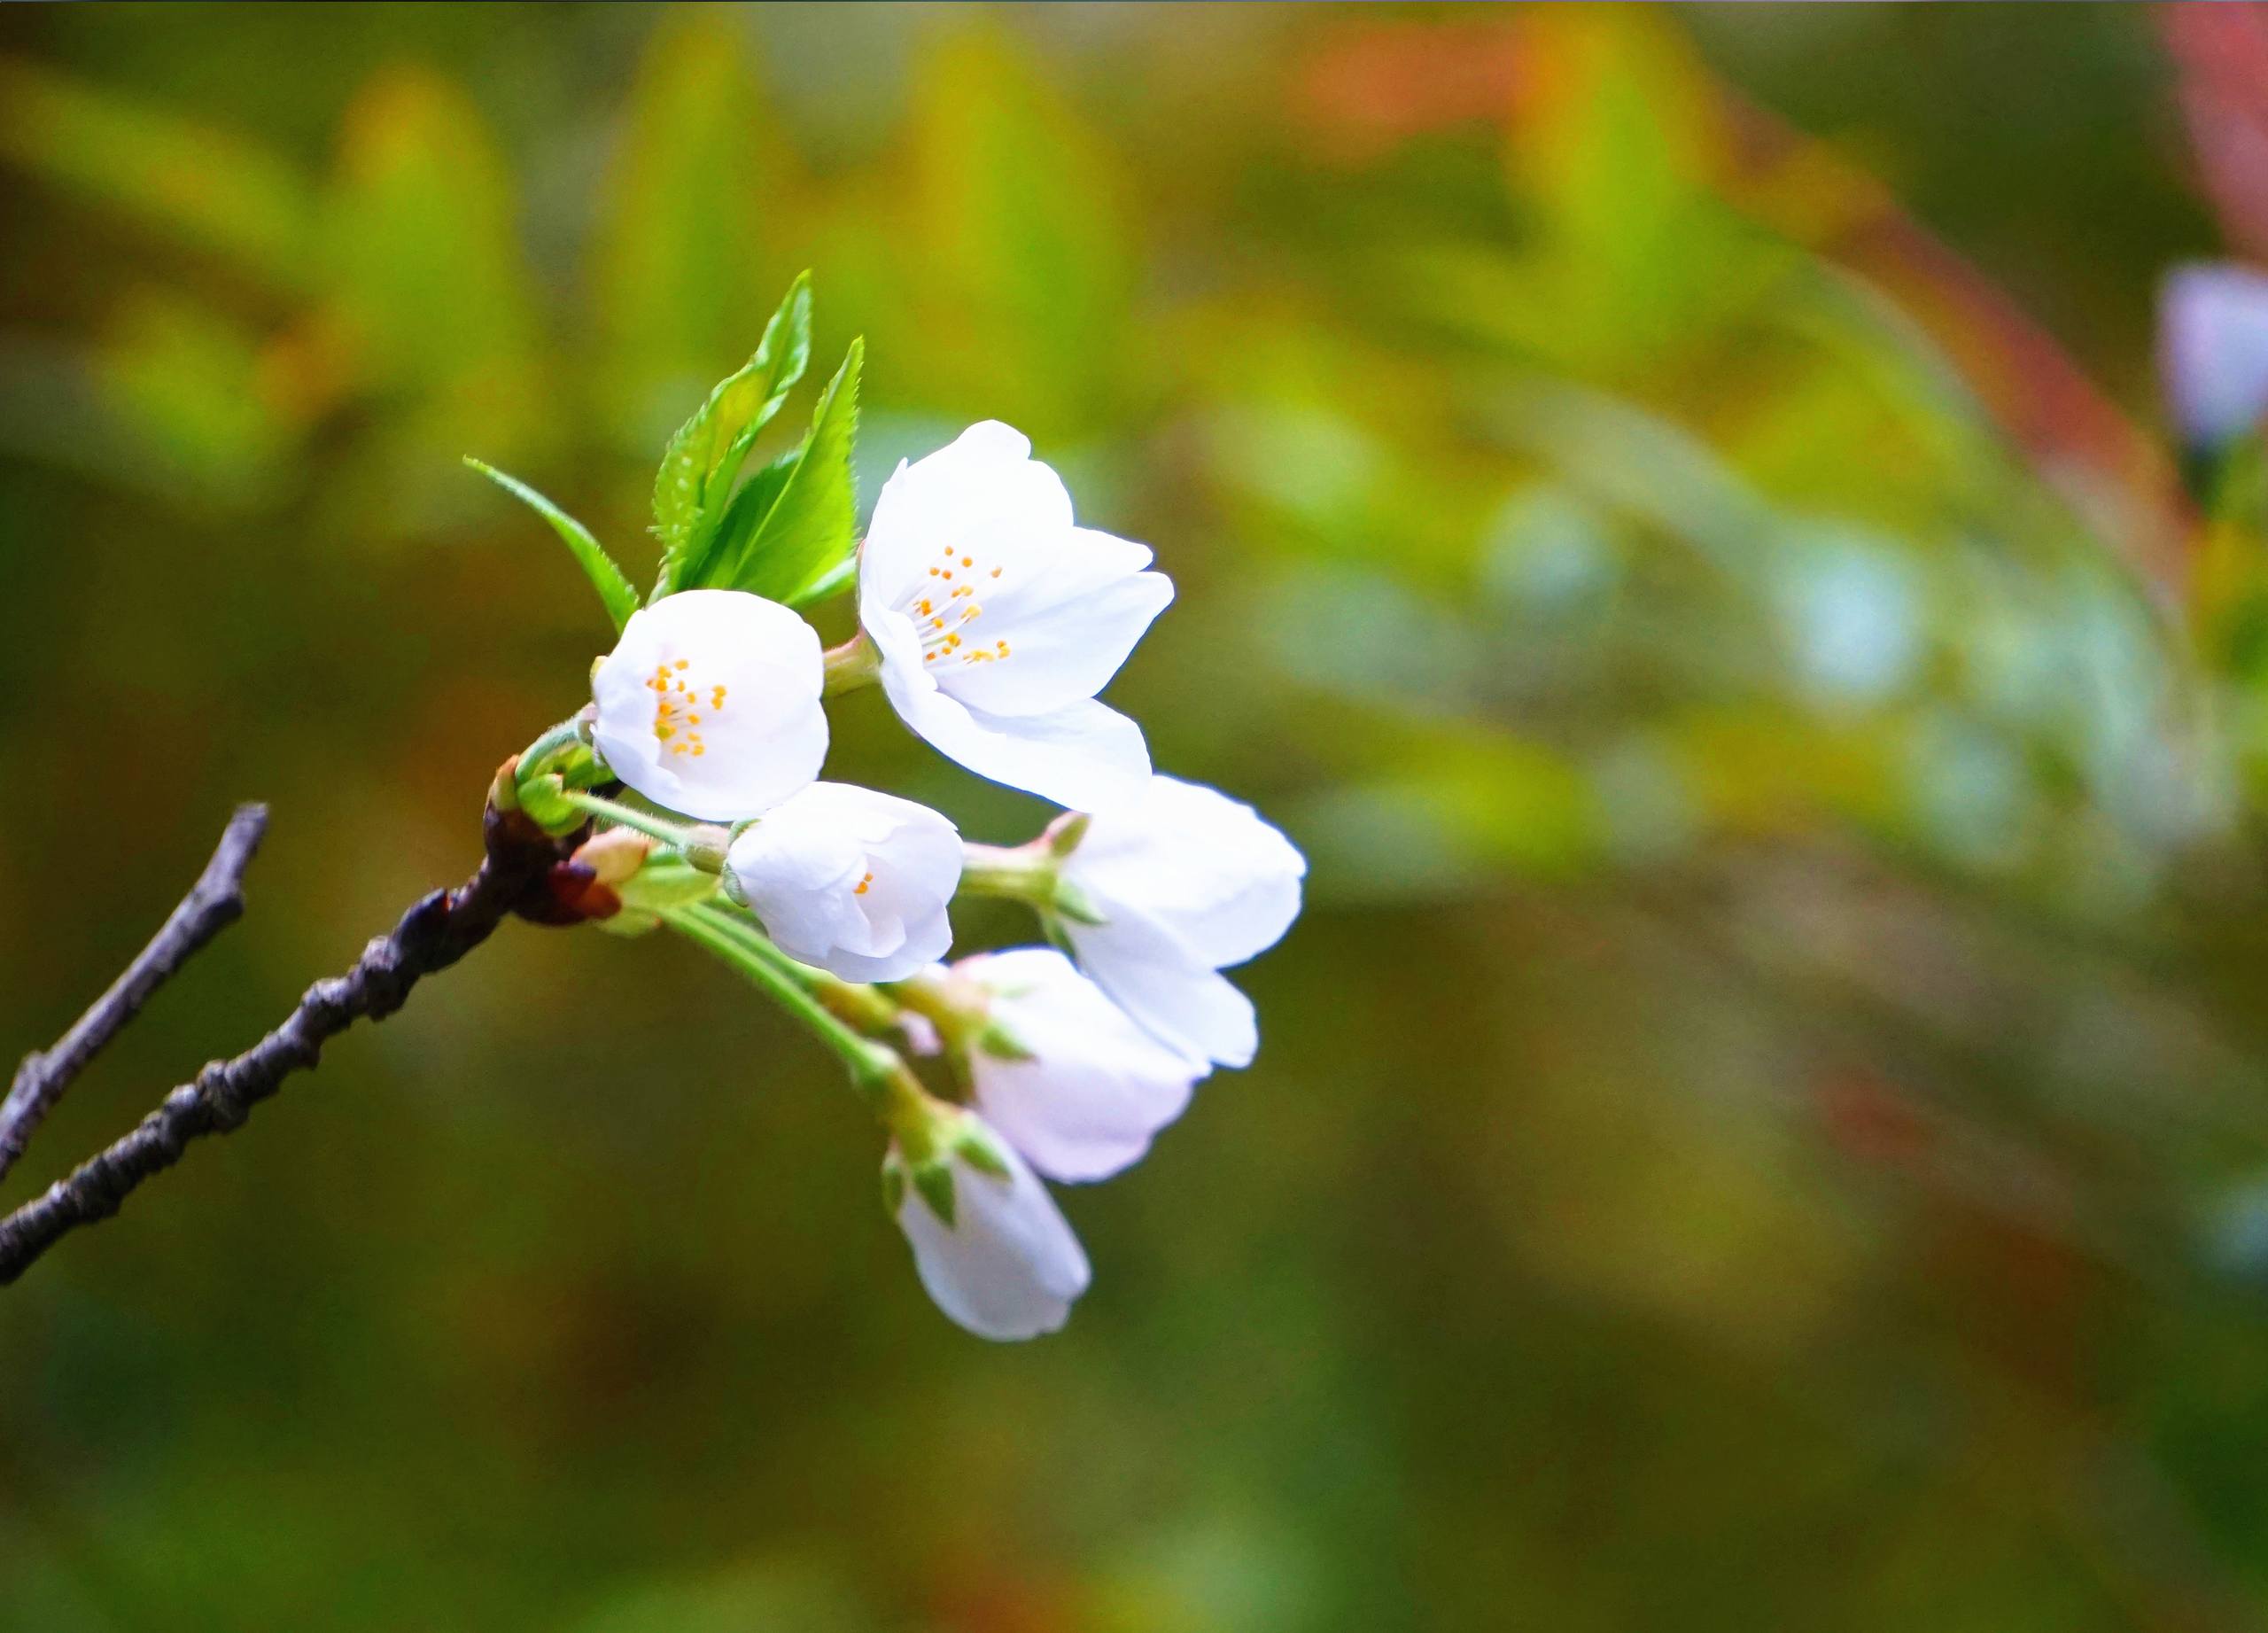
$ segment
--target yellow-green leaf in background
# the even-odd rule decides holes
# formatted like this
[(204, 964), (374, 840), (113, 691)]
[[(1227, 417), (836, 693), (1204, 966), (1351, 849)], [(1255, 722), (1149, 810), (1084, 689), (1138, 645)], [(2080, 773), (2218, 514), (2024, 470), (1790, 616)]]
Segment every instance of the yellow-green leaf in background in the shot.
[(783, 144), (768, 126), (744, 16), (729, 8), (690, 8), (665, 14), (643, 53), (607, 185), (593, 253), (594, 317), (605, 352), (599, 404), (625, 449), (650, 450), (675, 421), (686, 398), (712, 377), (718, 360), (738, 353), (763, 308), (756, 303), (774, 275), (757, 263), (767, 213), (779, 213)]
[(454, 83), (419, 68), (398, 68), (378, 74), (361, 89), (344, 116), (337, 176), (329, 197), (330, 275), (337, 293), (335, 312), (366, 379), (382, 388), (417, 389), (487, 377), (484, 396), (504, 397), (497, 374), (516, 372), (533, 354), (537, 320), (534, 291), (517, 234), (517, 201), (511, 176), (473, 105)]
[(913, 281), (906, 295), (923, 315), (908, 349), (939, 392), (993, 403), (1001, 416), (1037, 434), (1077, 432), (1126, 400), (1130, 368), (1144, 361), (1130, 340), (1131, 268), (1140, 263), (1122, 214), (1122, 182), (1102, 144), (1021, 48), (998, 28), (980, 25), (947, 42), (920, 79), (913, 132), (915, 255), (898, 257), (899, 272)]
[(22, 60), (0, 60), (0, 160), (121, 212), (130, 219), (283, 288), (296, 288), (310, 279), (315, 212), (310, 185), (289, 164), (255, 144)]
[(113, 462), (134, 461), (176, 493), (198, 502), (234, 508), (258, 504), (284, 489), (287, 463), (299, 448), (299, 427), (275, 403), (257, 338), (221, 312), (161, 289), (136, 292), (113, 314), (92, 357), (93, 372), (99, 393), (128, 439), (104, 455)]

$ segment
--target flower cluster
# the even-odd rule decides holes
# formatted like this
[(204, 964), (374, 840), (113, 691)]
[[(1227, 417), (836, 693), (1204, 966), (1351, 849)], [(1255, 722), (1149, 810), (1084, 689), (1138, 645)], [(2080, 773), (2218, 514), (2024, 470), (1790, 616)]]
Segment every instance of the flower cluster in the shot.
[[(1253, 1006), (1220, 972), (1273, 945), (1299, 913), (1304, 859), (1282, 834), (1225, 794), (1153, 773), (1140, 727), (1096, 697), (1174, 595), (1146, 548), (1076, 524), (1065, 486), (1008, 425), (984, 422), (888, 479), (864, 538), (838, 566), (797, 561), (802, 601), (855, 585), (858, 632), (831, 651), (791, 606), (742, 587), (822, 518), (826, 425), (844, 383), (839, 376), (796, 466), (732, 486), (739, 454), (723, 458), (735, 383), (749, 377), (776, 394), (795, 334), (783, 329), (680, 435), (656, 494), (670, 558), (654, 596), (641, 604), (577, 525), (549, 511), (622, 622), (617, 644), (592, 671), (592, 704), (516, 758), (497, 789), (554, 833), (593, 828), (555, 889), (574, 914), (631, 933), (666, 925), (709, 949), (766, 991), (840, 1054), (885, 1129), (884, 1195), (927, 1289), (947, 1315), (975, 1334), (1010, 1340), (1055, 1330), (1089, 1283), (1088, 1260), (1044, 1183), (1099, 1181), (1137, 1162), (1215, 1065), (1247, 1065), (1258, 1044)], [(1066, 808), (1037, 838), (1011, 848), (971, 844), (938, 812), (881, 791), (819, 779), (828, 745), (827, 696), (877, 683), (905, 725), (965, 768)], [(974, 894), (1028, 904), (1050, 945), (967, 953), (953, 961), (952, 905)], [(777, 520), (801, 481), (805, 512)]]

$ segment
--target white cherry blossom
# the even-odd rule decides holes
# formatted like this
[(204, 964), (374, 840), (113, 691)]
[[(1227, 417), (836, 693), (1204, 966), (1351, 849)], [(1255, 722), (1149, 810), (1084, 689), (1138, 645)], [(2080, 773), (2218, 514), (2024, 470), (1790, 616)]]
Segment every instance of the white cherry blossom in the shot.
[[(941, 1158), (951, 1180), (951, 1220), (948, 1223), (917, 1184), (897, 1186), (895, 1217), (912, 1246), (920, 1282), (944, 1313), (972, 1334), (995, 1340), (1021, 1340), (1057, 1331), (1091, 1281), (1087, 1256), (1041, 1181), (1006, 1142), (990, 1135), (984, 1141), (1001, 1172), (987, 1171), (957, 1148)], [(962, 1113), (983, 1137), (981, 1120)]]
[(879, 655), (881, 681), (893, 706), (910, 727), (944, 754), (982, 775), (1079, 809), (1105, 805), (1132, 793), (1151, 768), (1139, 727), (1095, 698), (1174, 593), (1169, 579), (1148, 569), (1149, 548), (1074, 523), (1070, 497), (1052, 469), (1031, 458), (1029, 439), (1006, 424), (985, 421), (920, 462), (902, 464), (882, 490), (859, 559), (860, 622)]
[(616, 777), (659, 805), (706, 820), (727, 820), (760, 814), (812, 782), (825, 758), (829, 732), (820, 701), (823, 656), (815, 631), (788, 608), (742, 591), (701, 589), (671, 595), (634, 613), (592, 679), (597, 713), (592, 739)]
[(1278, 942), (1298, 914), (1306, 859), (1286, 837), (1247, 805), (1208, 787), (1157, 775), (1131, 800), (1094, 812), (1079, 843), (1061, 864), (1061, 877), (1104, 921), (1090, 924), (1065, 915), (1058, 926), (1080, 965), (1113, 999), (1154, 1037), (1192, 1060), (1245, 1067), (1257, 1051), (1254, 1007), (1218, 970), (1247, 960)]
[(1058, 1181), (1099, 1181), (1130, 1166), (1146, 1153), (1155, 1132), (1180, 1116), (1208, 1065), (1187, 1059), (1146, 1031), (1057, 950), (1025, 948), (963, 959), (951, 973), (983, 991), (987, 1024), (967, 1050), (975, 1108), (1041, 1173)]
[(947, 908), (959, 881), (964, 849), (952, 822), (927, 806), (853, 785), (819, 781), (790, 797), (740, 833), (729, 847), (726, 868), (734, 891), (756, 913), (776, 944), (796, 959), (854, 982), (904, 979), (944, 955), (952, 942)]

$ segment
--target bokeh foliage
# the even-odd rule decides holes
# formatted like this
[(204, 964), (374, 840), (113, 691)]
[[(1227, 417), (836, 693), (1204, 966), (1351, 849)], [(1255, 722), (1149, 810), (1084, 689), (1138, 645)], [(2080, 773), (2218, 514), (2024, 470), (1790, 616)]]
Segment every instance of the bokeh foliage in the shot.
[[(2148, 377), (2151, 280), (2218, 232), (2190, 190), (2170, 68), (2142, 12), (1301, 8), (109, 8), (0, 18), (0, 697), (17, 794), (0, 822), (0, 1017), (26, 1047), (51, 1036), (155, 921), (237, 797), (277, 808), (252, 909), (42, 1135), (19, 1185), (114, 1130), (206, 1055), (236, 1048), (420, 890), (463, 871), (494, 762), (571, 706), (607, 625), (540, 523), (458, 463), (471, 453), (551, 493), (649, 583), (646, 472), (802, 268), (815, 269), (819, 359), (864, 336), (859, 485), (988, 415), (1028, 431), (1098, 524), (1155, 544), (1183, 594), (1115, 688), (1166, 766), (1258, 800), (1313, 854), (1311, 912), (1248, 979), (1264, 1018), (1260, 1066), (1216, 1081), (1137, 1174), (1068, 1201), (1099, 1278), (1064, 1338), (1007, 1351), (962, 1341), (923, 1302), (874, 1199), (873, 1133), (796, 1037), (679, 950), (515, 931), (8, 1295), (0, 1366), (0, 1627), (1143, 1629), (2251, 1627), (2268, 1589), (2268, 1213), (2261, 814), (2268, 764), (2263, 475), (2249, 447), (2178, 482)], [(906, 789), (990, 837), (1021, 837), (1043, 810), (953, 774), (862, 696), (840, 712), (831, 774)], [(801, 437), (799, 408), (766, 432), (750, 469)]]

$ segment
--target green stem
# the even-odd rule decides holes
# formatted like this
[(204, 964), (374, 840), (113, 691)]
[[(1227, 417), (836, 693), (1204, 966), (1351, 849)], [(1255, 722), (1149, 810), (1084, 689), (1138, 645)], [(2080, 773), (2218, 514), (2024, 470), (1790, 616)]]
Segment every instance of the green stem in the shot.
[(1042, 907), (1051, 901), (1053, 894), (1053, 859), (1030, 846), (1002, 847), (971, 843), (965, 844), (963, 867), (959, 887), (960, 893), (1020, 900)]
[(778, 967), (773, 960), (783, 957), (761, 935), (709, 907), (695, 906), (662, 914), (672, 928), (711, 952), (750, 979), (841, 1058), (857, 1090), (884, 1116), (896, 1100), (908, 1092), (920, 1093), (896, 1052), (863, 1036), (828, 1010), (801, 982)]
[(519, 758), (520, 773), (523, 777), (543, 774), (547, 759), (565, 747), (582, 744), (579, 719), (571, 717), (543, 733), (523, 750)]
[(564, 790), (559, 797), (573, 808), (644, 835), (684, 851), (692, 851), (695, 838), (688, 828), (602, 797), (577, 790)]
[(948, 1045), (964, 1045), (972, 1030), (982, 1029), (985, 999), (982, 990), (967, 977), (926, 971), (888, 984), (882, 990), (900, 1006), (928, 1019)]
[(716, 928), (738, 938), (745, 950), (768, 962), (779, 974), (795, 982), (819, 999), (830, 1012), (864, 1035), (873, 1038), (898, 1025), (900, 1006), (877, 986), (846, 980), (800, 962), (784, 952), (741, 912), (718, 902), (706, 902), (690, 908)]
[(882, 662), (879, 649), (862, 627), (850, 640), (825, 652), (823, 661), (823, 696), (832, 696), (871, 684), (879, 678)]

